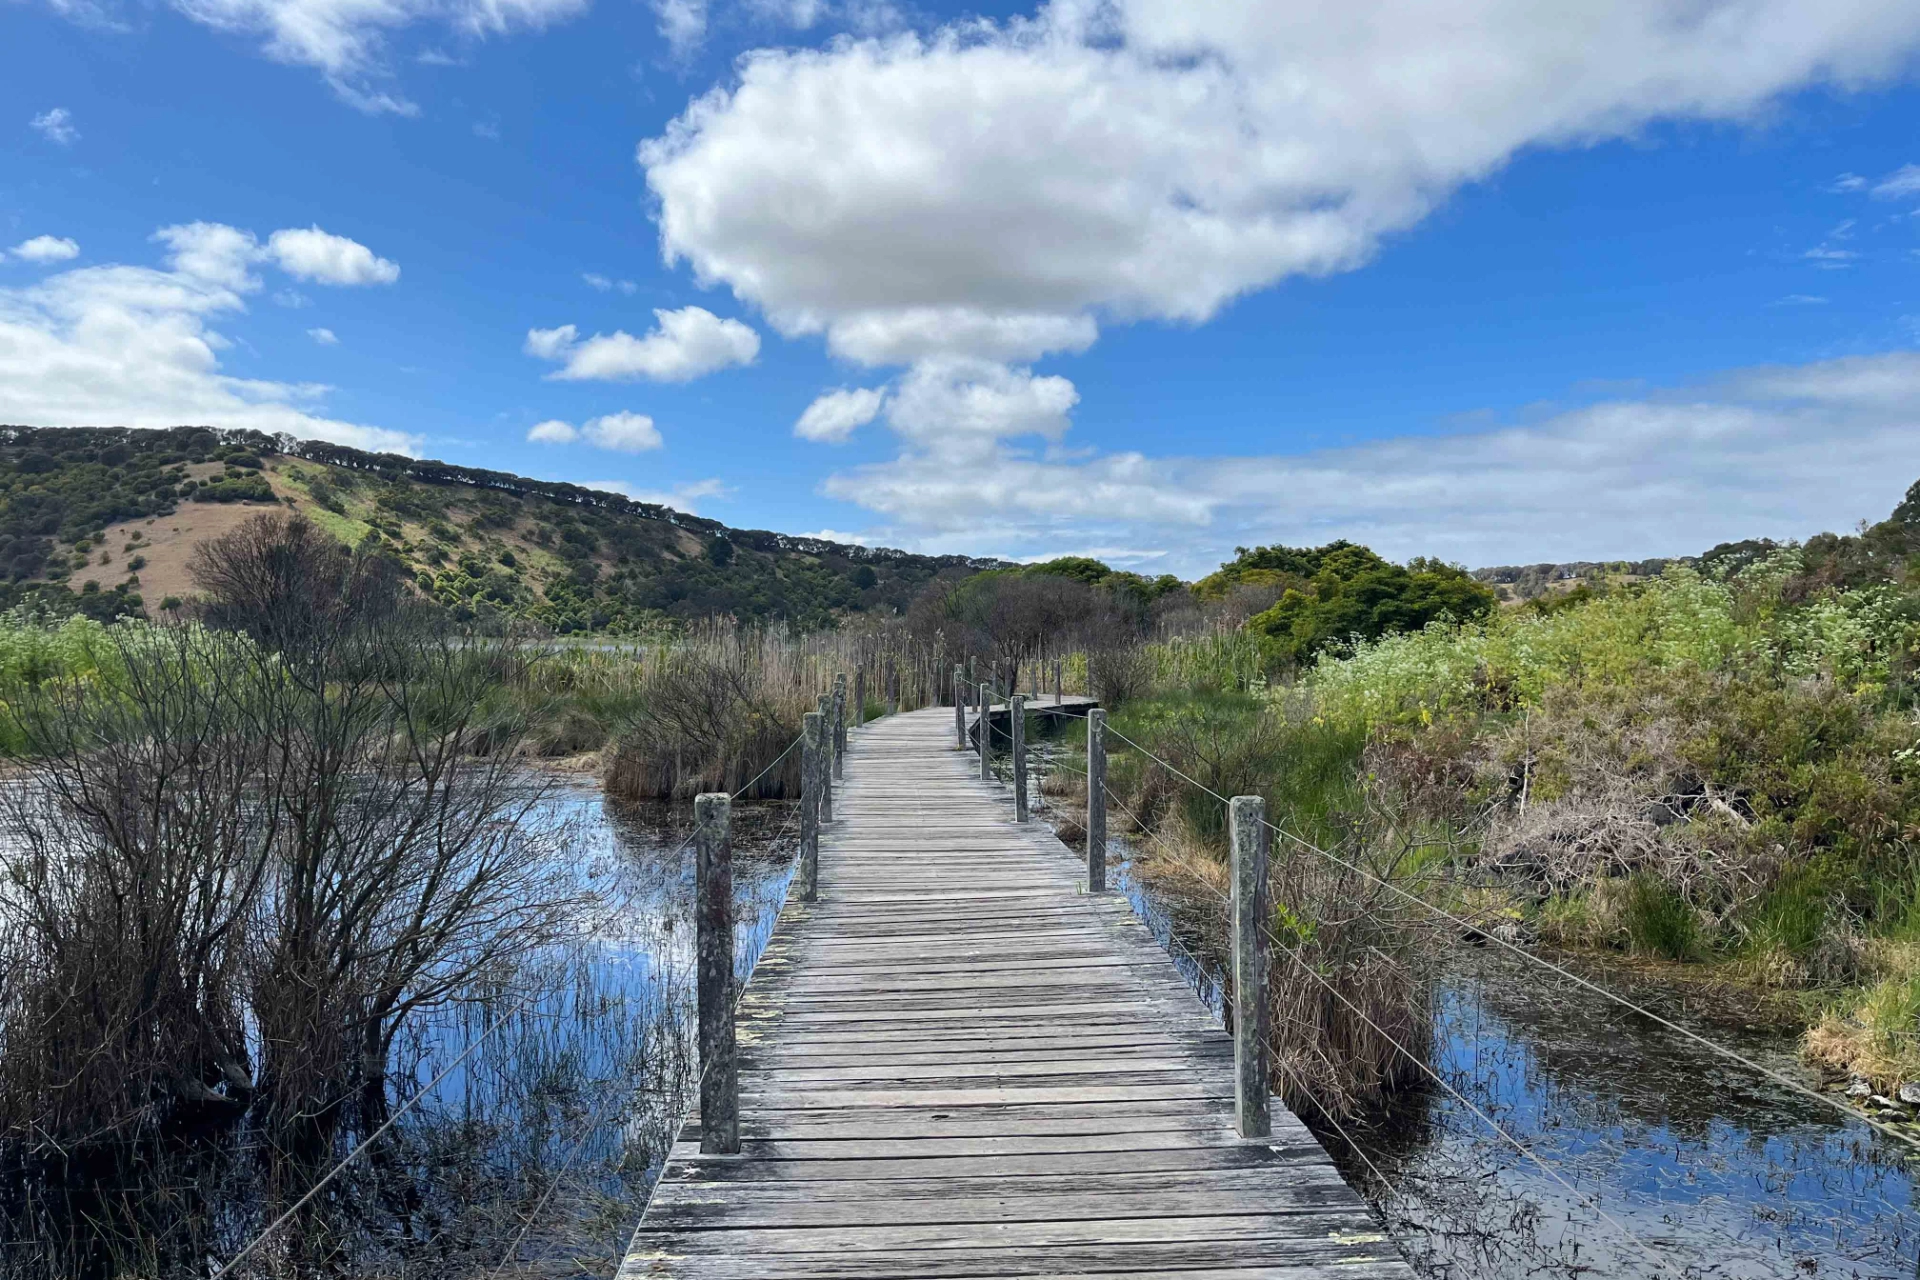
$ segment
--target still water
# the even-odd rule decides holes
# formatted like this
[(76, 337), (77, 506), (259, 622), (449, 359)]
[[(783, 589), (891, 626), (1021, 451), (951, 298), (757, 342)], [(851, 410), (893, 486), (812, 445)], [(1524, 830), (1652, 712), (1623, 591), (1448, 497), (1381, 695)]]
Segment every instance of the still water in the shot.
[[(1891, 1140), (1513, 957), (1464, 948), (1446, 958), (1435, 996), (1437, 1069), (1465, 1102), (1434, 1086), (1377, 1113), (1341, 1119), (1305, 1115), (1422, 1275), (1450, 1280), (1539, 1276), (1920, 1277), (1920, 1163)], [(686, 1102), (690, 1083), (692, 865), (684, 844), (690, 816), (683, 808), (615, 806), (588, 786), (567, 786), (552, 801), (555, 818), (573, 825), (580, 874), (627, 905), (596, 938), (601, 985), (624, 990), (623, 1018), (642, 1012), (656, 1024), (646, 1038), (652, 1092), (631, 1093), (591, 1139), (573, 1177), (597, 1187), (604, 1228), (618, 1238), (636, 1217)], [(749, 972), (784, 898), (794, 844), (789, 806), (739, 808), (736, 879), (740, 972)], [(1778, 1071), (1800, 1078), (1792, 1034), (1763, 1026), (1698, 1024), (1709, 1036)], [(1162, 912), (1122, 871), (1120, 883), (1208, 1005), (1219, 1008), (1215, 979), (1184, 955)], [(522, 1256), (529, 1263), (571, 1238), (568, 1220), (530, 1230)]]

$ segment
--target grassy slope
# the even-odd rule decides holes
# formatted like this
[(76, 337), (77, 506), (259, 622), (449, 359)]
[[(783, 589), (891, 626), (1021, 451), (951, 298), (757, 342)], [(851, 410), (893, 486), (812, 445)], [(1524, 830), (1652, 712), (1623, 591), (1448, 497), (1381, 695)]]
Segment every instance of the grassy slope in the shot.
[[(989, 564), (958, 557), (925, 557), (728, 528), (716, 522), (566, 486), (249, 433), (183, 428), (160, 432), (0, 428), (0, 570), (14, 599), (37, 583), (139, 594), (150, 608), (191, 588), (186, 567), (195, 547), (260, 509), (295, 509), (356, 546), (371, 536), (409, 565), (420, 588), (458, 613), (531, 618), (561, 631), (637, 631), (670, 619), (725, 613), (818, 626), (847, 613), (898, 610), (937, 575), (963, 575)], [(235, 501), (196, 501), (211, 486)]]

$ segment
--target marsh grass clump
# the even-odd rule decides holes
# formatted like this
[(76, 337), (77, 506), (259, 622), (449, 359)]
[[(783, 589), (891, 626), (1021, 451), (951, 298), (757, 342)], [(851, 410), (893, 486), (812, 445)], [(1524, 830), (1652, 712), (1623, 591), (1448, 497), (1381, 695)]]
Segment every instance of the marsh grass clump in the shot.
[(1624, 924), (1634, 950), (1671, 960), (1684, 961), (1696, 958), (1700, 948), (1699, 926), (1695, 913), (1682, 896), (1655, 873), (1642, 872), (1629, 879), (1624, 906)]
[(1315, 720), (1271, 699), (1216, 693), (1182, 693), (1129, 705), (1116, 715), (1119, 730), (1164, 762), (1115, 744), (1109, 783), (1142, 830), (1134, 872), (1171, 913), (1186, 944), (1219, 972), (1227, 968), (1228, 836), (1225, 808), (1213, 795), (1263, 794), (1277, 827), (1269, 860), (1271, 963), (1267, 992), (1276, 1060), (1275, 1089), (1294, 1107), (1310, 1105), (1341, 1116), (1417, 1078), (1432, 1044), (1431, 991), (1421, 957), (1430, 935), (1388, 883), (1413, 885), (1429, 833), (1372, 784), (1365, 770), (1365, 735)]

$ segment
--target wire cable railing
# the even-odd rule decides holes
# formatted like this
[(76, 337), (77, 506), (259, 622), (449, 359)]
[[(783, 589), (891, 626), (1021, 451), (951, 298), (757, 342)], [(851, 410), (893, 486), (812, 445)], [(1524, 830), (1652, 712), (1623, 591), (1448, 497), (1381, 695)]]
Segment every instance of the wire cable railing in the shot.
[[(1397, 1052), (1550, 1179), (1643, 1252), (1658, 1270), (1669, 1265), (1632, 1231), (1601, 1207), (1594, 1193), (1582, 1193), (1551, 1164), (1477, 1105), (1427, 1062), (1377, 1022), (1275, 932), (1266, 920), (1258, 925), (1268, 941), (1287, 955), (1301, 972), (1312, 978)], [(1191, 861), (1109, 792), (1105, 798), (1123, 812), (1139, 829), (1175, 859), (1184, 863)], [(1334, 1119), (1335, 1128), (1389, 1190), (1394, 1186)], [(1233, 900), (1198, 875), (1194, 879), (1230, 911)], [(1295, 1077), (1306, 1097), (1313, 1098), (1313, 1092)], [(1331, 1110), (1316, 1101), (1319, 1109), (1333, 1121)], [(1209, 795), (1218, 795), (1203, 787)]]
[[(1640, 1004), (1474, 924), (1362, 866), (1329, 851), (1262, 816), (1261, 822), (1282, 838), (1368, 880), (1419, 907), (1497, 945), (1507, 951), (1674, 1032), (1726, 1059), (1744, 1066), (1792, 1092), (1815, 1101), (1848, 1118), (1864, 1123), (1878, 1132), (1920, 1151), (1920, 1140), (1856, 1110)], [(1107, 732), (1182, 780), (1225, 805), (1227, 799), (1108, 724)]]

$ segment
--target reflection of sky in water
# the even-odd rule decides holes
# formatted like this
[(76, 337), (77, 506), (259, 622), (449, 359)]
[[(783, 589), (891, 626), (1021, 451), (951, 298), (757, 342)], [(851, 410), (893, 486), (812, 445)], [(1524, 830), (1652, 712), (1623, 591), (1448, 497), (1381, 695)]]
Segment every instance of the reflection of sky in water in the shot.
[[(567, 1166), (604, 1192), (629, 1199), (635, 1216), (695, 1091), (694, 869), (691, 805), (629, 805), (608, 801), (592, 782), (567, 780), (540, 802), (533, 826), (552, 845), (556, 867), (583, 896), (572, 936), (527, 966), (540, 978), (540, 994), (506, 1021), (434, 1091), (429, 1108), (440, 1117), (471, 1117), (502, 1133), (495, 1159), (507, 1165)], [(792, 806), (756, 804), (733, 809), (736, 969), (744, 979), (764, 948), (785, 897), (797, 837)], [(519, 990), (502, 1002), (465, 1007), (424, 1027), (413, 1046), (413, 1076), (423, 1085), (525, 994)]]
[[(1380, 1198), (1400, 1239), (1445, 1277), (1564, 1274), (1581, 1265), (1607, 1275), (1654, 1275), (1650, 1253), (1692, 1275), (1912, 1277), (1917, 1273), (1914, 1169), (1901, 1145), (1631, 1014), (1505, 957), (1469, 958), (1443, 982), (1438, 1003), (1440, 1069), (1451, 1084), (1574, 1186), (1569, 1193), (1459, 1102), (1435, 1089), (1422, 1107), (1375, 1120), (1358, 1139), (1395, 1190)], [(1784, 1074), (1800, 1076), (1790, 1037), (1716, 1025), (1714, 1039)]]
[[(1910, 1149), (1635, 1015), (1512, 957), (1471, 952), (1452, 957), (1436, 997), (1438, 1069), (1452, 1086), (1573, 1186), (1571, 1194), (1458, 1101), (1434, 1086), (1378, 1115), (1341, 1120), (1365, 1160), (1318, 1114), (1304, 1115), (1335, 1154), (1352, 1184), (1375, 1205), (1422, 1274), (1447, 1280), (1503, 1280), (1537, 1276), (1920, 1277), (1920, 1161)], [(1777, 1072), (1815, 1084), (1797, 1061), (1795, 1037), (1785, 1032), (1700, 1023), (1702, 1033)], [(1219, 981), (1184, 953), (1164, 913), (1121, 866), (1112, 876), (1208, 1006), (1220, 1012)], [(1115, 838), (1111, 853), (1126, 857), (1126, 841)]]

